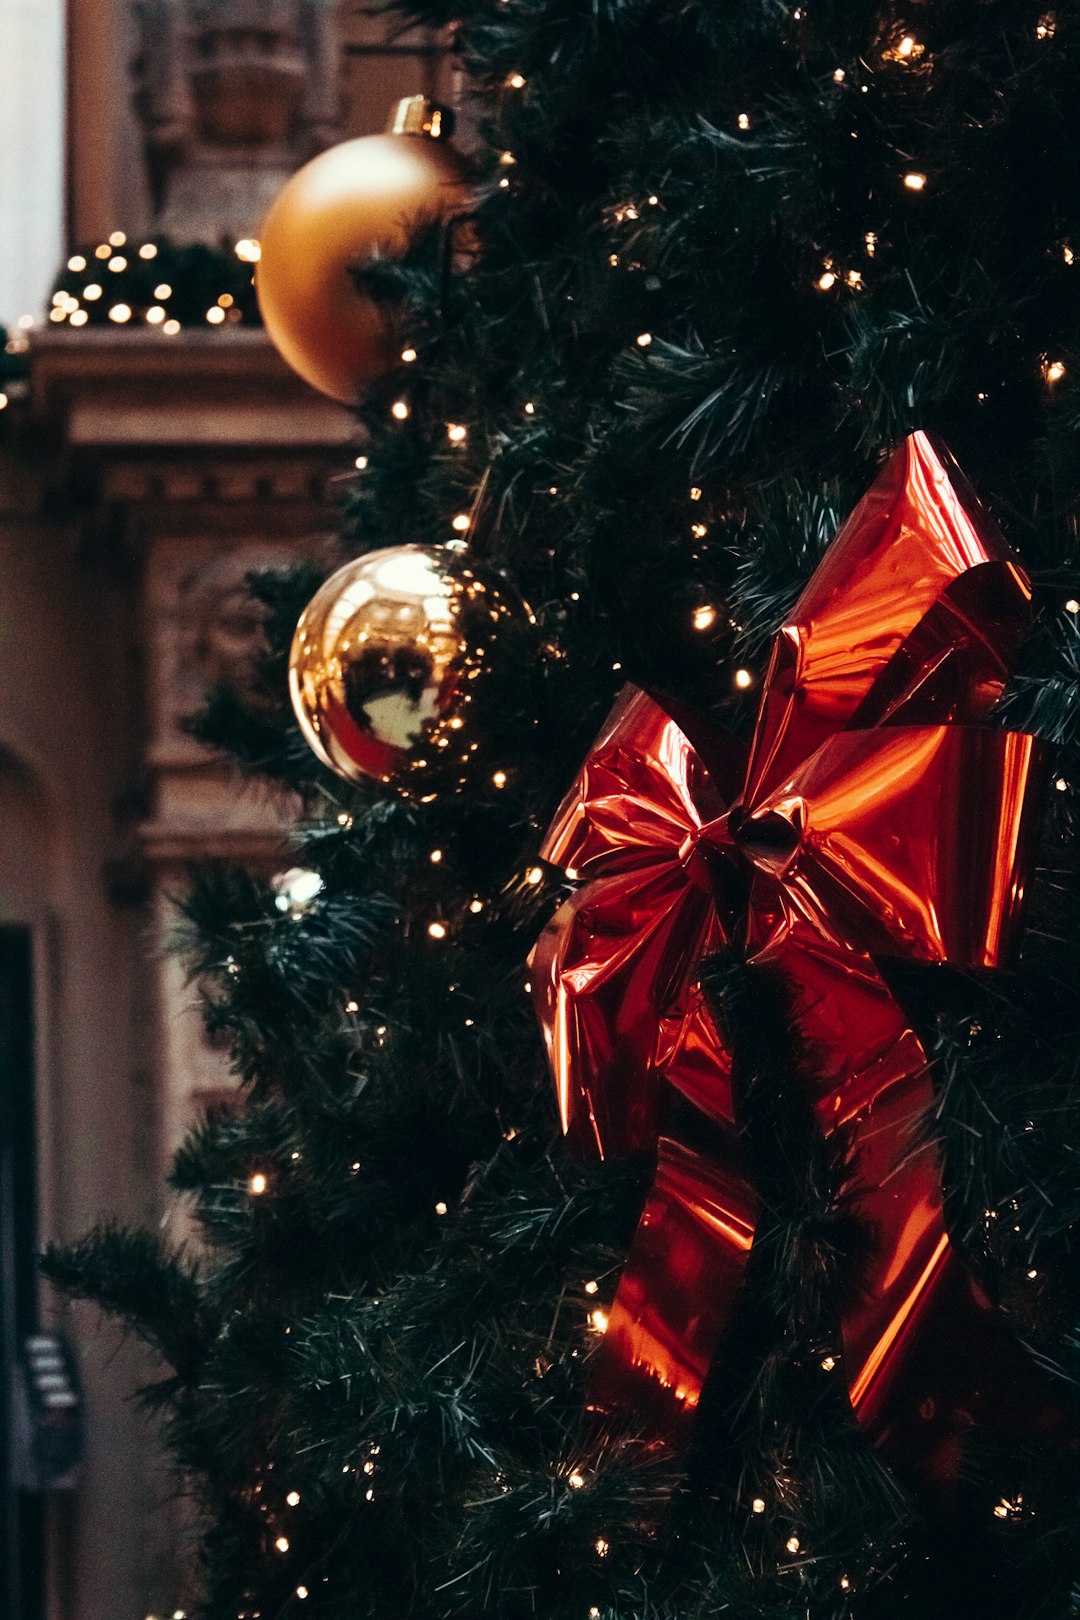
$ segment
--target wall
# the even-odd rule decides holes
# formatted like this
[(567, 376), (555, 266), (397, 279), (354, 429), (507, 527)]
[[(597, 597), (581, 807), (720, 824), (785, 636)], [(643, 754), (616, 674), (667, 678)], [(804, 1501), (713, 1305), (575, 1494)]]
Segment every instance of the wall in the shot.
[[(62, 522), (42, 521), (42, 468), (35, 457), (0, 452), (0, 740), (5, 766), (0, 783), (0, 917), (35, 929), (40, 1201), (43, 1238), (73, 1238), (98, 1219), (143, 1220), (158, 1206), (152, 1131), (153, 1044), (139, 972), (146, 916), (109, 901), (105, 865), (117, 847), (124, 795), (136, 778), (138, 666), (129, 588), (79, 558), (76, 532)], [(168, 1526), (152, 1513), (166, 1488), (126, 1391), (146, 1375), (146, 1365), (82, 1308), (72, 1330), (89, 1352), (82, 1357), (87, 1399), (87, 1461), (76, 1515), (66, 1501), (54, 1503), (51, 1522), (53, 1613), (87, 1620), (116, 1620), (152, 1609), (153, 1585), (173, 1591)]]
[(22, 314), (36, 310), (60, 255), (64, 239), (64, 183), (63, 168), (65, 69), (63, 0), (0, 0), (0, 241), (12, 245), (0, 257), (0, 324), (12, 327)]

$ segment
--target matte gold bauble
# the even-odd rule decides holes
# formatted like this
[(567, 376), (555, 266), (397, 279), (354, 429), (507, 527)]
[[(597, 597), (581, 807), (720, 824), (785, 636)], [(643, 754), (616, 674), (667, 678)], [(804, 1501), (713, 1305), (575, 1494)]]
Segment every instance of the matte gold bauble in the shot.
[(384, 373), (393, 362), (398, 339), (392, 313), (358, 292), (349, 269), (369, 257), (402, 257), (422, 222), (446, 218), (468, 206), (467, 163), (442, 134), (447, 115), (420, 96), (399, 103), (387, 134), (350, 140), (323, 152), (294, 174), (274, 202), (262, 227), (256, 281), (258, 301), (269, 336), (290, 366), (319, 391), (347, 404), (355, 404), (361, 386)]
[(484, 756), (483, 724), (501, 678), (521, 656), (532, 615), (518, 596), (495, 571), (441, 546), (407, 545), (376, 550), (344, 566), (320, 588), (300, 618), (290, 653), (290, 694), (302, 731), (319, 760), (350, 782), (375, 779), (417, 798), (459, 790), (492, 764)]

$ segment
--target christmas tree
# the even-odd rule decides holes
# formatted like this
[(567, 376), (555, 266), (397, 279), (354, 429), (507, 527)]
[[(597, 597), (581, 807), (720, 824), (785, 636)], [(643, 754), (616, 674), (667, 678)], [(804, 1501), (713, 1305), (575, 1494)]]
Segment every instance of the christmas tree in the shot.
[[(1079, 17), (1017, 0), (936, 0), (931, 4), (678, 0), (416, 0), (405, 15), (428, 26), (454, 21), (479, 116), (475, 215), (467, 258), (451, 268), (442, 231), (422, 232), (407, 259), (361, 267), (364, 289), (400, 312), (402, 357), (363, 397), (368, 443), (348, 504), (341, 559), (394, 545), (461, 543), (530, 605), (499, 630), (501, 680), (476, 682), (479, 744), (462, 790), (407, 795), (342, 782), (315, 761), (287, 706), (288, 645), (320, 576), (300, 569), (256, 581), (270, 617), (263, 706), (212, 695), (201, 735), (303, 796), (292, 876), (275, 885), (229, 869), (200, 872), (183, 907), (182, 945), (243, 1086), (242, 1106), (194, 1126), (171, 1176), (196, 1213), (206, 1253), (168, 1252), (154, 1234), (102, 1230), (46, 1261), (51, 1277), (120, 1317), (162, 1354), (166, 1373), (146, 1392), (199, 1510), (203, 1620), (281, 1616), (632, 1620), (701, 1616), (1002, 1616), (1075, 1613), (1080, 1476), (1067, 1388), (1079, 1373), (1075, 1257), (1080, 1218), (1076, 936), (1080, 585), (1075, 584), (1080, 447)], [(1013, 1391), (1052, 1387), (1059, 1418), (1039, 1433), (970, 1425), (945, 1500), (891, 1466), (852, 1419), (836, 1325), (866, 1237), (848, 1196), (859, 1167), (820, 1134), (790, 1075), (804, 1064), (783, 993), (728, 949), (701, 971), (713, 1016), (728, 1032), (760, 1206), (741, 1302), (713, 1361), (687, 1445), (667, 1445), (634, 1402), (591, 1411), (590, 1370), (654, 1169), (648, 1154), (596, 1161), (563, 1144), (543, 1046), (529, 1002), (527, 954), (574, 878), (540, 855), (544, 831), (624, 681), (747, 739), (753, 730), (773, 640), (850, 510), (909, 432), (945, 440), (1033, 580), (1034, 616), (991, 724), (1044, 739), (1051, 780), (1020, 960), (992, 973), (904, 963), (891, 982), (933, 1062), (936, 1103), (925, 1129), (942, 1144), (951, 1240), (1025, 1349)]]

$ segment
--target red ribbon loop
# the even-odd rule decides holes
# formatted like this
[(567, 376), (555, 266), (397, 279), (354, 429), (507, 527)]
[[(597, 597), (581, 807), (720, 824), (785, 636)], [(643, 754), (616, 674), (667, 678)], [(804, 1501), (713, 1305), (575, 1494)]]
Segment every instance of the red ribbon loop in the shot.
[[(670, 1435), (696, 1401), (736, 1298), (756, 1219), (756, 1199), (742, 1159), (731, 1087), (731, 1059), (695, 979), (701, 960), (736, 938), (750, 963), (772, 963), (789, 983), (799, 1037), (820, 1056), (812, 1101), (825, 1133), (842, 1128), (855, 1153), (854, 1205), (875, 1234), (869, 1286), (842, 1322), (846, 1384), (859, 1422), (902, 1466), (943, 1476), (955, 1466), (955, 1426), (976, 1408), (979, 1360), (1009, 1361), (984, 1301), (957, 1267), (943, 1221), (940, 1159), (930, 1145), (913, 1152), (913, 1126), (932, 1102), (926, 1052), (874, 964), (879, 957), (984, 968), (1002, 964), (1015, 940), (1033, 861), (1040, 800), (1040, 747), (1033, 737), (978, 726), (1000, 691), (1029, 607), (1028, 584), (954, 465), (920, 432), (899, 449), (834, 541), (777, 638), (747, 763), (734, 739), (695, 731), (698, 748), (654, 699), (626, 688), (550, 828), (542, 853), (583, 885), (553, 918), (529, 959), (566, 1133), (598, 1156), (656, 1150), (658, 1170), (615, 1297), (593, 1385), (598, 1406), (631, 1405)], [(661, 1088), (672, 1087), (709, 1121), (709, 1150), (658, 1133)], [(925, 1350), (926, 1334), (958, 1334), (974, 1357), (970, 1378), (944, 1386)], [(726, 804), (716, 782), (741, 779), (741, 790)]]

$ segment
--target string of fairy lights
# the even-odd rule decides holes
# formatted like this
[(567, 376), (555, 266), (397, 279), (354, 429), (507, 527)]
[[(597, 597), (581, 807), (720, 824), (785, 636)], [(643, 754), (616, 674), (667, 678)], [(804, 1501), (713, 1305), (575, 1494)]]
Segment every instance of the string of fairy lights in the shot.
[[(196, 326), (260, 325), (252, 272), (260, 256), (260, 243), (254, 238), (239, 239), (230, 252), (197, 244), (181, 247), (161, 238), (130, 242), (125, 232), (117, 230), (95, 245), (72, 253), (58, 279), (46, 317), (49, 324), (79, 330), (108, 322), (117, 327), (146, 326), (169, 338)], [(39, 322), (28, 314), (19, 319), (16, 349)]]
[[(866, 262), (864, 266), (843, 264), (834, 256), (825, 256), (811, 283), (822, 294), (845, 290), (855, 295), (866, 290), (871, 267), (882, 247), (879, 231), (866, 229), (863, 240)], [(932, 71), (933, 58), (925, 43), (910, 31), (898, 29), (884, 41), (880, 54), (882, 62), (921, 73)], [(630, 200), (606, 207), (602, 217), (609, 230), (625, 225), (634, 226), (645, 217), (647, 209), (662, 209), (662, 195), (651, 190), (643, 201)], [(691, 629), (701, 635), (724, 627), (722, 612), (714, 601), (701, 601), (690, 610)], [(929, 173), (911, 165), (898, 171), (901, 192), (915, 198), (932, 189)], [(1058, 355), (1044, 354), (1038, 360), (1039, 374), (1046, 388), (1053, 388), (1066, 377), (1066, 361)], [(518, 168), (518, 157), (511, 149), (500, 151), (496, 161), (503, 172), (497, 180), (497, 189), (510, 192), (520, 177), (510, 173)], [(629, 253), (612, 250), (606, 256), (610, 268), (639, 271), (645, 267)], [(393, 400), (388, 409), (394, 422), (403, 425), (412, 417), (412, 403), (404, 394)], [(1034, 31), (1039, 42), (1052, 40), (1056, 31), (1056, 15), (1050, 11), (1041, 16)], [(472, 527), (473, 514), (462, 512), (450, 519), (454, 534), (446, 543), (453, 545)], [(732, 670), (732, 683), (739, 692), (748, 692), (755, 683), (755, 673), (742, 665)], [(458, 447), (468, 442), (468, 423), (446, 422), (447, 441)], [(501, 80), (504, 90), (518, 94), (529, 87), (525, 74), (515, 69)], [(630, 340), (639, 351), (648, 351), (658, 339), (651, 330), (640, 330)], [(690, 524), (691, 539), (699, 542), (707, 538), (708, 524), (695, 515)], [(739, 134), (752, 134), (753, 120), (748, 112), (740, 112), (733, 119)], [(839, 66), (830, 75), (835, 85), (850, 87), (852, 72)], [(401, 363), (409, 366), (419, 358), (417, 348), (411, 343), (401, 351)], [(1074, 262), (1074, 250), (1068, 242), (1059, 245), (1063, 262), (1070, 267)], [(704, 490), (695, 485), (689, 490), (690, 501), (701, 502)], [(526, 416), (535, 417), (537, 404), (530, 399), (523, 406)], [(803, 8), (797, 6), (791, 16), (796, 23), (803, 18)], [(858, 86), (860, 94), (870, 94), (871, 85), (864, 82)], [(366, 470), (368, 457), (358, 458), (357, 470)], [(984, 404), (988, 396), (980, 391), (978, 401)], [(555, 497), (559, 491), (552, 486), (547, 493)], [(858, 138), (858, 130), (851, 130), (853, 140)]]
[[(804, 1561), (814, 1556), (781, 1483), (774, 1480), (748, 1488), (748, 1523), (772, 1524), (778, 1564)], [(832, 256), (824, 258), (812, 281), (818, 293), (858, 295), (866, 290), (869, 274), (884, 250), (880, 233), (869, 227), (863, 236), (865, 263), (852, 265)], [(298, 869), (288, 874), (276, 902), (282, 911), (298, 917), (316, 900), (322, 885), (318, 875)], [(608, 1328), (610, 1306), (599, 1297), (608, 1290), (600, 1280), (590, 1279), (581, 1284), (582, 1330), (585, 1335), (602, 1335)], [(930, 70), (932, 55), (914, 34), (904, 32), (887, 45), (882, 57), (896, 66), (922, 72)], [(605, 211), (605, 223), (612, 231), (635, 226), (648, 209), (663, 209), (662, 193), (654, 190), (641, 201), (627, 201)], [(706, 490), (698, 483), (688, 487), (690, 541), (699, 544), (708, 534)], [(900, 194), (916, 201), (933, 188), (930, 173), (912, 165), (898, 175)], [(998, 1521), (1014, 1519), (1030, 1512), (1020, 1491), (995, 1498), (988, 1510)], [(498, 156), (497, 190), (510, 193), (521, 180), (518, 158), (506, 149)], [(715, 602), (701, 602), (690, 610), (691, 630), (705, 635), (717, 626), (722, 612)], [(591, 1481), (588, 1467), (584, 1462), (559, 1469), (559, 1479), (568, 1492), (587, 1492)], [(1039, 373), (1046, 388), (1055, 388), (1067, 374), (1065, 360), (1049, 353), (1039, 360)], [(458, 929), (453, 919), (442, 913), (425, 924), (427, 937), (438, 945), (452, 939)], [(474, 509), (452, 515), (447, 543), (460, 546), (476, 520)], [(443, 430), (450, 449), (464, 449), (469, 443), (470, 423), (447, 419)], [(392, 424), (408, 424), (414, 411), (410, 397), (402, 391), (387, 407)], [(611, 269), (642, 269), (634, 255), (613, 245), (606, 257)], [(756, 684), (756, 672), (740, 665), (730, 675), (736, 690), (746, 692)], [(263, 1197), (271, 1185), (264, 1170), (253, 1171), (247, 1187), (252, 1198)], [(838, 1346), (820, 1355), (822, 1373), (834, 1375), (843, 1358)], [(541, 884), (545, 875), (539, 866), (527, 866), (513, 882), (529, 886)], [(651, 330), (634, 332), (628, 341), (640, 351), (648, 351), (658, 339)], [(1054, 17), (1048, 13), (1038, 23), (1037, 38), (1048, 41), (1054, 35)], [(526, 88), (525, 75), (514, 71), (503, 80), (507, 90), (518, 93)], [(521, 402), (522, 417), (535, 423), (542, 408), (531, 397)], [(416, 345), (408, 342), (399, 355), (403, 367), (412, 367), (420, 357)], [(365, 1500), (374, 1498), (372, 1459), (363, 1464)], [(593, 1544), (598, 1560), (610, 1554), (609, 1536), (598, 1533)], [(855, 1584), (850, 1574), (841, 1570), (836, 1578), (839, 1591), (852, 1595)], [(447, 852), (434, 846), (427, 855), (432, 866), (443, 866)], [(475, 895), (466, 904), (471, 916), (485, 911), (485, 900)], [(752, 118), (745, 112), (735, 120), (738, 132), (751, 134)], [(1075, 263), (1073, 246), (1064, 242), (1059, 251), (1066, 267)], [(1069, 596), (1062, 605), (1068, 615), (1080, 615), (1080, 600)], [(279, 1554), (289, 1552), (290, 1538), (283, 1532), (272, 1543)], [(838, 86), (848, 84), (849, 71), (838, 67), (831, 77)], [(491, 776), (495, 788), (506, 787), (507, 773), (500, 769)], [(360, 1012), (359, 1002), (351, 997), (343, 1003), (349, 1017)], [(583, 1604), (588, 1620), (601, 1620), (601, 1608)], [(367, 454), (356, 457), (356, 471), (363, 474), (370, 467)], [(343, 830), (351, 828), (352, 816), (342, 811), (336, 819)], [(438, 1218), (448, 1215), (447, 1202), (438, 1199), (433, 1208)], [(294, 1589), (300, 1601), (309, 1595), (309, 1586), (302, 1581)], [(506, 1492), (511, 1488), (497, 1475), (496, 1488)], [(357, 1175), (361, 1165), (351, 1162), (346, 1174)], [(238, 1615), (238, 1620), (259, 1620), (256, 1613)], [(1069, 784), (1060, 777), (1054, 785), (1063, 792)], [(473, 1017), (464, 1018), (464, 1027), (475, 1028)], [(1037, 1266), (1029, 1267), (1028, 1277), (1037, 1278)], [(379, 1027), (381, 1040), (388, 1038), (385, 1026)], [(299, 1502), (296, 1492), (285, 1499)], [(988, 1220), (999, 1212), (986, 1211)]]

